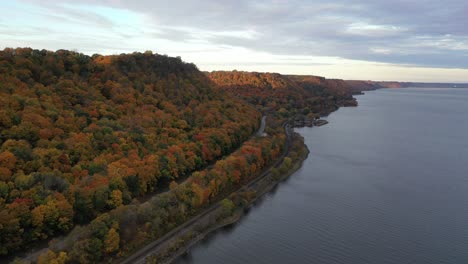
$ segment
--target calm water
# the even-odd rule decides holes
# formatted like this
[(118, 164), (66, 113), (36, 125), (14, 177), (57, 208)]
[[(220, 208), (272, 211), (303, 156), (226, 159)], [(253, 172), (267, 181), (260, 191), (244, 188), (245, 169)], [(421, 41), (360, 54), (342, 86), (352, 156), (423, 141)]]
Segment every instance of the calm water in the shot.
[(370, 92), (358, 97), (359, 108), (343, 108), (327, 117), (331, 124), (318, 128), (302, 128), (296, 130), (303, 135), (311, 153), (301, 169), (260, 202), (235, 226), (217, 233), (193, 249), (189, 255), (182, 258), (178, 263), (375, 263), (379, 264), (392, 263), (468, 263), (468, 90), (442, 89), (387, 89)]

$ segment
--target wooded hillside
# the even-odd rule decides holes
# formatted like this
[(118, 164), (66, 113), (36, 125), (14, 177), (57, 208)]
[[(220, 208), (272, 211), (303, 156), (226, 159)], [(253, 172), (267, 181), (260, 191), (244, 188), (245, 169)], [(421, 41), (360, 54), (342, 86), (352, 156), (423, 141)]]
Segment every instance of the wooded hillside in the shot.
[(288, 75), (283, 75), (275, 73), (267, 73), (232, 71), (216, 71), (207, 74), (213, 81), (230, 94), (237, 96), (255, 105), (260, 106), (261, 110), (267, 112), (276, 113), (283, 117), (292, 116), (299, 114), (313, 114), (318, 115), (323, 114), (327, 114), (335, 110), (340, 106), (351, 105), (356, 105), (356, 100), (351, 96), (354, 92), (348, 84), (342, 80), (330, 80), (322, 77), (310, 76)]
[(18, 250), (35, 241), (46, 239), (70, 230), (76, 224), (87, 223), (100, 214), (123, 204), (129, 204), (133, 199), (156, 191), (173, 180), (187, 175), (203, 167), (235, 149), (252, 134), (257, 127), (261, 114), (252, 107), (214, 87), (211, 81), (193, 65), (182, 62), (180, 58), (173, 58), (147, 52), (114, 56), (86, 55), (64, 50), (54, 52), (24, 48), (0, 50), (0, 254), (6, 254)]

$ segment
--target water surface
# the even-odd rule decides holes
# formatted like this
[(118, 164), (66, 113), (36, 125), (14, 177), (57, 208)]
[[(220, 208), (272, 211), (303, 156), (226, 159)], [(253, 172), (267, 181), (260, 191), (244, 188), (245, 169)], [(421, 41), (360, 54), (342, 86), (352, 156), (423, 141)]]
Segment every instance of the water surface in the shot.
[(342, 108), (328, 117), (329, 124), (323, 127), (303, 128), (295, 130), (303, 135), (311, 153), (301, 169), (278, 187), (274, 192), (267, 195), (235, 226), (217, 233), (191, 250), (189, 255), (179, 259), (179, 263), (374, 263), (382, 264), (389, 263), (468, 263), (468, 89), (421, 89), (386, 89), (370, 92), (358, 97), (359, 108)]

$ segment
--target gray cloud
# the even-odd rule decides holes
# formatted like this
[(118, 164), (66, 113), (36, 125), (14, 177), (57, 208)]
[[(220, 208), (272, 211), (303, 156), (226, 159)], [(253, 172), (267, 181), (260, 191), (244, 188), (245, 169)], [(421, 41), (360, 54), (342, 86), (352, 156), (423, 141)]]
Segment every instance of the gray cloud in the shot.
[[(396, 0), (392, 1), (374, 0), (342, 0), (292, 1), (270, 0), (256, 1), (240, 0), (236, 1), (218, 0), (194, 1), (189, 0), (155, 1), (150, 0), (132, 1), (110, 0), (85, 0), (86, 4), (125, 9), (146, 15), (156, 30), (155, 37), (181, 41), (200, 39), (219, 45), (235, 46), (282, 55), (309, 55), (338, 56), (343, 58), (436, 67), (453, 67), (468, 68), (468, 62), (462, 54), (468, 53), (468, 0), (422, 0), (418, 1)], [(102, 18), (86, 15), (89, 22), (105, 24), (110, 23)], [(52, 5), (56, 1), (48, 0), (29, 0), (28, 2)], [(81, 15), (68, 10), (60, 10), (73, 17)], [(61, 2), (75, 3), (71, 0), (66, 0)]]

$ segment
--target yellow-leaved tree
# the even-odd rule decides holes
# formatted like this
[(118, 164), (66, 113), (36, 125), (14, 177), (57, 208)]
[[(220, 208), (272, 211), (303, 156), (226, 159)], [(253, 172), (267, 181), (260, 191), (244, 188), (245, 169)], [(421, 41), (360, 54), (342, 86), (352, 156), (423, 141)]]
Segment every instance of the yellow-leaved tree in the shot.
[(105, 241), (105, 252), (107, 253), (111, 253), (116, 252), (119, 248), (120, 238), (118, 232), (113, 228), (111, 228), (106, 236)]

